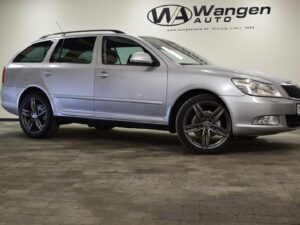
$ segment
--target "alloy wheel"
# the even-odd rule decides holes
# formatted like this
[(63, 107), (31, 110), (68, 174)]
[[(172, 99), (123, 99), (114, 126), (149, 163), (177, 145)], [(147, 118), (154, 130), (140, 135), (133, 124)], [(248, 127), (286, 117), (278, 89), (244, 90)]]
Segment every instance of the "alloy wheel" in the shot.
[(191, 144), (197, 148), (207, 150), (211, 149), (215, 149), (219, 147), (225, 143), (230, 136), (231, 128), (231, 122), (229, 114), (223, 105), (215, 101), (201, 101), (196, 103), (189, 107), (184, 116), (183, 121), (183, 128), (184, 134), (187, 139)]
[(28, 132), (32, 134), (36, 134), (42, 132), (47, 124), (48, 114), (46, 106), (43, 102), (35, 97), (30, 97), (23, 105), (22, 103), (21, 114), (21, 122), (23, 123), (24, 127), (27, 131)]

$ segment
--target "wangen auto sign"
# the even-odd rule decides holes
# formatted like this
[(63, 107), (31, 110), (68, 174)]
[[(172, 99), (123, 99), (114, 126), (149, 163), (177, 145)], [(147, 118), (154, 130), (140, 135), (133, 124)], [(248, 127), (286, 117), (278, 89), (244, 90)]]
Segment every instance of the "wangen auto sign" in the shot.
[(192, 17), (192, 11), (186, 7), (178, 5), (164, 5), (155, 8), (150, 11), (149, 12), (147, 16), (149, 21), (150, 21), (155, 24), (162, 26), (174, 26), (182, 24), (188, 22)]
[(271, 6), (265, 6), (257, 7), (259, 6), (247, 7), (226, 7), (228, 8), (220, 7), (216, 7), (215, 5), (205, 6), (207, 5), (197, 6), (193, 6), (193, 10), (181, 5), (174, 5), (164, 5), (154, 8), (149, 11), (147, 16), (148, 20), (154, 24), (161, 26), (175, 26), (183, 24), (193, 19), (194, 23), (200, 23), (223, 22), (227, 23), (231, 22), (234, 17), (240, 19), (245, 18), (250, 15), (267, 15), (271, 13)]

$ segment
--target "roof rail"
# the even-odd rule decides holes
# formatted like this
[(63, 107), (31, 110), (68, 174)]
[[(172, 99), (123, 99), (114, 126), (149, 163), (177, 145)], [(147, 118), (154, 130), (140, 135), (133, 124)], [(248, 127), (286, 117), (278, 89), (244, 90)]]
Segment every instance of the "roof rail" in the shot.
[(75, 33), (93, 32), (97, 32), (102, 31), (112, 32), (122, 34), (126, 34), (122, 31), (118, 30), (102, 29), (97, 29), (95, 30), (81, 30), (73, 31), (61, 32), (45, 35), (40, 38), (41, 39), (42, 39), (46, 38), (50, 36), (60, 35), (65, 36), (66, 34)]

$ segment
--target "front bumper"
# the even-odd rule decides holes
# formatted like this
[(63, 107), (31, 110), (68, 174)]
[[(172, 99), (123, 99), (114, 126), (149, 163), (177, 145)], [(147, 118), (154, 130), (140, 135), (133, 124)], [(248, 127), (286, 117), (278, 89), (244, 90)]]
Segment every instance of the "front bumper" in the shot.
[[(223, 100), (224, 100), (230, 112), (232, 120), (233, 130), (233, 135), (238, 136), (244, 135), (255, 136), (266, 135), (289, 131), (300, 128), (300, 126), (291, 126), (290, 121), (287, 121), (287, 116), (292, 116), (297, 119), (297, 104), (300, 104), (300, 100), (287, 99), (283, 98), (276, 98), (258, 97), (245, 95), (239, 97), (227, 96), (223, 96)], [(280, 120), (278, 125), (253, 125), (254, 119), (261, 116), (279, 116), (279, 120)]]

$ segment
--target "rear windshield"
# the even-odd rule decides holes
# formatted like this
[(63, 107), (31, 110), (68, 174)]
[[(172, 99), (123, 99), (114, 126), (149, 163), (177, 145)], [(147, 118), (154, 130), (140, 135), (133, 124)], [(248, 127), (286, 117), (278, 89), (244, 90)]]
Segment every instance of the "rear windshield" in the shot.
[(42, 42), (36, 43), (28, 47), (16, 56), (16, 58), (12, 61), (15, 63), (29, 63), (42, 62), (44, 59), (49, 49), (53, 43), (52, 41), (44, 41), (46, 42)]

